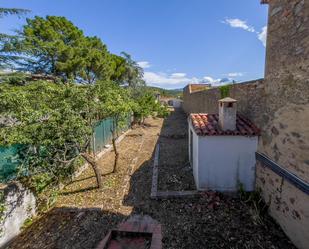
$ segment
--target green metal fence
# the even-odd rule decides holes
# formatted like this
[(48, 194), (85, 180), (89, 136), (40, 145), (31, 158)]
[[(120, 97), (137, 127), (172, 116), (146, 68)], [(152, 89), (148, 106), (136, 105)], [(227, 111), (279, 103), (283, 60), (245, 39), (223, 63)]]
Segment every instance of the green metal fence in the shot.
[(6, 181), (11, 179), (15, 177), (15, 174), (19, 165), (21, 164), (22, 160), (20, 156), (20, 150), (24, 147), (21, 145), (13, 145), (15, 146), (5, 147), (0, 147), (0, 182)]
[[(96, 154), (103, 150), (105, 145), (110, 143), (112, 138), (112, 132), (115, 128), (114, 126), (118, 127), (114, 119), (112, 118), (107, 118), (98, 122), (94, 128), (93, 142), (92, 147), (93, 150)], [(131, 121), (131, 115), (128, 115), (126, 119), (126, 120), (125, 124), (123, 124), (117, 129), (117, 133), (120, 133), (126, 130), (130, 127)]]
[(97, 124), (94, 129), (93, 139), (93, 143), (92, 148), (95, 153), (96, 153), (100, 152), (104, 147), (104, 146), (110, 142), (112, 136), (112, 132), (110, 131), (114, 130), (114, 123), (112, 118), (107, 118), (97, 123)]
[[(13, 145), (15, 146), (5, 147), (0, 146), (0, 182), (4, 182), (14, 178), (16, 174), (18, 168), (21, 164), (23, 160), (20, 155), (22, 154), (20, 152), (23, 147), (22, 145)], [(107, 118), (98, 122), (94, 128), (93, 138), (92, 149), (96, 154), (103, 150), (105, 145), (111, 142), (112, 136), (112, 130), (114, 129), (115, 121), (111, 118)], [(127, 119), (127, 123), (123, 125), (118, 129), (118, 134), (126, 130), (130, 127), (131, 121), (131, 115), (129, 115)]]

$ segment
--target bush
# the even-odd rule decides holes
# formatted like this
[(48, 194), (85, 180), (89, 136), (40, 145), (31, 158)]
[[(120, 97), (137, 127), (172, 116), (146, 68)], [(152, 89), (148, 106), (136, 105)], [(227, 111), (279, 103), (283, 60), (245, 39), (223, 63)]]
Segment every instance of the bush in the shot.
[(169, 116), (170, 112), (167, 106), (161, 105), (159, 105), (157, 111), (157, 116), (161, 118), (167, 118), (165, 117)]
[(7, 83), (11, 85), (20, 86), (25, 85), (27, 80), (27, 75), (23, 73), (12, 73), (10, 74), (5, 74), (0, 76), (0, 82)]
[(221, 98), (225, 98), (230, 96), (230, 90), (231, 86), (229, 83), (228, 85), (220, 86), (219, 88), (221, 96)]

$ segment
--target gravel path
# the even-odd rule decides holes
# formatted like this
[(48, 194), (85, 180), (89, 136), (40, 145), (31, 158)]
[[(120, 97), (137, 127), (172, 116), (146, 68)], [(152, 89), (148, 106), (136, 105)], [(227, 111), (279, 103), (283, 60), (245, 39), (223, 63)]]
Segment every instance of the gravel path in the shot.
[[(147, 119), (148, 126), (137, 128), (130, 132), (119, 145), (120, 157), (117, 173), (103, 176), (104, 188), (100, 190), (96, 189), (94, 174), (88, 169), (63, 190), (55, 208), (36, 220), (12, 242), (8, 248), (77, 248), (94, 248), (109, 230), (114, 227), (120, 222), (135, 214), (142, 215), (147, 214), (161, 223), (163, 231), (163, 248), (170, 249), (239, 248), (294, 248), (279, 227), (267, 215), (259, 220), (254, 216), (251, 207), (237, 199), (233, 199), (213, 193), (208, 193), (193, 199), (180, 199), (156, 201), (150, 199), (150, 195), (154, 147), (159, 139), (162, 155), (160, 160), (162, 164), (175, 170), (168, 169), (178, 181), (170, 182), (169, 178), (164, 178), (164, 171), (160, 172), (159, 179), (162, 188), (187, 189), (194, 188), (190, 171), (186, 169), (187, 155), (185, 115), (175, 112), (167, 120), (157, 119)], [(100, 160), (100, 164), (105, 173), (110, 172), (113, 164), (113, 152), (109, 152)], [(179, 169), (184, 166), (185, 178), (179, 177)]]
[(195, 186), (192, 172), (192, 168), (190, 167), (188, 155), (188, 130), (186, 116), (182, 110), (177, 110), (165, 120), (164, 120), (159, 140), (160, 145), (159, 166), (159, 172), (158, 191), (172, 191), (191, 190), (195, 190)]

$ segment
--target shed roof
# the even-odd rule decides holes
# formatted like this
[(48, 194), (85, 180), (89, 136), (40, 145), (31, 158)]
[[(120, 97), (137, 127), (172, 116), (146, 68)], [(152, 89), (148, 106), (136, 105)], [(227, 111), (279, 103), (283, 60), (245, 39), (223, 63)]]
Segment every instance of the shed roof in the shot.
[(190, 114), (190, 121), (197, 135), (202, 136), (220, 136), (224, 135), (237, 136), (256, 136), (260, 135), (260, 129), (255, 126), (250, 120), (241, 115), (237, 114), (236, 123), (236, 130), (232, 131), (228, 130), (226, 131), (222, 130), (219, 124), (219, 114), (206, 114), (201, 113), (197, 114)]
[(232, 102), (236, 102), (238, 101), (234, 99), (229, 97), (225, 97), (227, 98), (220, 99), (219, 102), (229, 102), (227, 103)]

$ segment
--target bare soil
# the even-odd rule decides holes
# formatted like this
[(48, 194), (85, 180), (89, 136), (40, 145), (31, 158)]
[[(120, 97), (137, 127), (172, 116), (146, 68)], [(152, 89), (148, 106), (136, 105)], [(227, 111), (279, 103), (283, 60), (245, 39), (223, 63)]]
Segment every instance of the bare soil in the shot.
[[(96, 189), (94, 174), (89, 168), (64, 189), (61, 194), (55, 208), (37, 219), (14, 240), (7, 248), (94, 248), (97, 244), (107, 233), (109, 229), (114, 228), (117, 224), (133, 215), (148, 215), (160, 222), (163, 230), (163, 248), (170, 249), (239, 248), (281, 248), (295, 248), (281, 230), (267, 214), (257, 220), (251, 207), (237, 199), (210, 192), (198, 197), (190, 199), (174, 199), (158, 201), (150, 199), (154, 147), (159, 139), (161, 146), (160, 163), (165, 167), (159, 174), (159, 186), (164, 189), (193, 189), (192, 174), (187, 168), (186, 118), (183, 113), (175, 112), (167, 120), (159, 119), (147, 119), (149, 125), (132, 130), (119, 145), (120, 158), (117, 172), (103, 176), (104, 186), (102, 190)], [(114, 159), (113, 152), (109, 152), (100, 160), (100, 164), (105, 174), (109, 173), (112, 169)], [(163, 175), (175, 175), (176, 182)]]
[(195, 186), (192, 172), (192, 168), (190, 167), (188, 155), (188, 128), (187, 124), (186, 115), (180, 110), (176, 110), (175, 112), (164, 120), (159, 140), (160, 148), (159, 158), (159, 162), (158, 191), (174, 191), (191, 190), (195, 190)]

